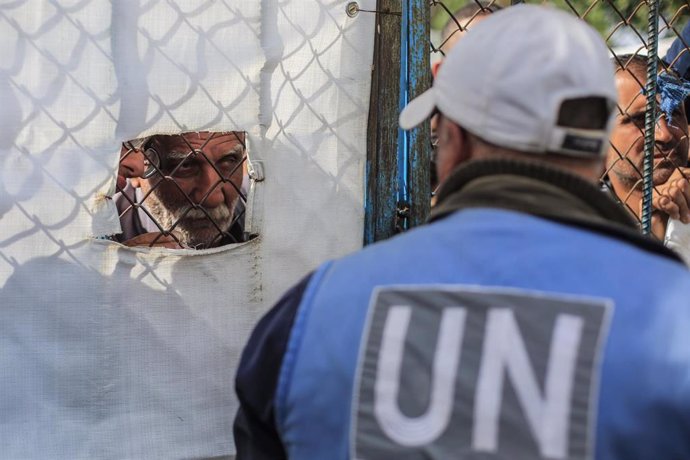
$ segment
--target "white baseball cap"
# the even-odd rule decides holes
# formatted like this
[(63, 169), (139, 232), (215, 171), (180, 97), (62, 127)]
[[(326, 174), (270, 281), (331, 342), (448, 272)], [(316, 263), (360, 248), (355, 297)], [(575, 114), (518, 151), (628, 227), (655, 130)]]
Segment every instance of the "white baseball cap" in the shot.
[[(437, 109), (446, 117), (485, 141), (518, 151), (541, 153), (547, 152), (589, 157), (605, 155), (617, 96), (613, 68), (606, 45), (597, 32), (582, 20), (564, 12), (548, 7), (522, 4), (493, 13), (474, 27), (447, 55), (431, 88), (410, 102), (400, 115), (400, 127), (410, 130), (424, 121)], [(606, 100), (610, 115), (605, 127), (598, 129), (580, 129), (557, 125), (561, 105), (567, 100), (600, 96)]]

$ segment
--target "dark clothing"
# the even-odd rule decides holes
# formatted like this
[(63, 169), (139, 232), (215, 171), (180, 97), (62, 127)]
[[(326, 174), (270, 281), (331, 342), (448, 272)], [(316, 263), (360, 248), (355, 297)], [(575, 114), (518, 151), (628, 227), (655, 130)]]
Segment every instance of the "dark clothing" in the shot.
[[(680, 36), (676, 38), (667, 51), (664, 61), (674, 69), (683, 80), (690, 80), (690, 22), (688, 22), (682, 31)], [(690, 119), (690, 105), (686, 99), (685, 104), (685, 108), (686, 118)]]
[(279, 371), (300, 301), (310, 278), (309, 274), (283, 296), (283, 297), (262, 319), (257, 325), (254, 333), (245, 347), (236, 378), (236, 391), (240, 404), (234, 427), (234, 436), (238, 459), (267, 460), (286, 458), (275, 424), (274, 396), (277, 387)]
[(512, 210), (618, 237), (640, 247), (680, 261), (676, 254), (657, 242), (640, 234), (637, 223), (631, 216), (610, 194), (574, 175), (538, 163), (504, 160), (473, 161), (473, 162), (455, 171), (444, 184), (438, 194), (438, 203), (431, 212), (430, 221), (435, 221), (461, 209), (488, 207)]
[(671, 65), (674, 70), (683, 78), (687, 80), (690, 79), (690, 22), (688, 22), (682, 31), (680, 36), (676, 38), (668, 50), (664, 59), (667, 64)]

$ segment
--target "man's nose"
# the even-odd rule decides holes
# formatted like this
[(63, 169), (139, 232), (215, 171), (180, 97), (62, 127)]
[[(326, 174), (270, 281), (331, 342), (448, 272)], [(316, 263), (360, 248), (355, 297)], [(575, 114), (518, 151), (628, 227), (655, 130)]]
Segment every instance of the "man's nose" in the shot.
[(675, 138), (670, 126), (668, 124), (665, 115), (661, 115), (659, 119), (656, 124), (655, 131), (655, 141), (661, 143), (667, 144), (675, 140)]
[(145, 170), (144, 156), (139, 150), (131, 150), (124, 154), (119, 163), (118, 175), (127, 178), (143, 177)]
[(215, 208), (224, 202), (224, 196), (222, 190), (222, 182), (220, 177), (214, 168), (209, 164), (204, 164), (201, 168), (200, 174), (197, 177), (197, 183), (194, 192), (194, 196), (192, 198), (196, 204), (200, 204), (207, 208)]

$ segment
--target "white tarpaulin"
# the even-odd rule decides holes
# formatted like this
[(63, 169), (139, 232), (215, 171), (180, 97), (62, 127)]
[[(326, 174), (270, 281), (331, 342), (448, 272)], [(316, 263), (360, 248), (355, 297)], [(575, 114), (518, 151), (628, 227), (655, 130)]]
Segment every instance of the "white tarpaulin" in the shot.
[[(316, 0), (140, 0), (13, 0), (0, 3), (0, 266), (0, 458), (199, 458), (233, 454), (232, 423), (236, 409), (233, 379), (240, 351), (253, 325), (286, 288), (322, 261), (357, 249), (362, 243), (366, 130), (374, 33), (374, 14), (346, 15), (346, 1)], [(256, 183), (248, 205), (248, 225), (261, 236), (249, 242), (206, 251), (127, 248), (95, 237), (118, 232), (120, 226), (112, 200), (121, 141), (151, 134), (196, 131), (247, 130), (250, 159), (263, 166), (265, 181)], [(375, 0), (359, 1), (361, 9), (375, 10)]]

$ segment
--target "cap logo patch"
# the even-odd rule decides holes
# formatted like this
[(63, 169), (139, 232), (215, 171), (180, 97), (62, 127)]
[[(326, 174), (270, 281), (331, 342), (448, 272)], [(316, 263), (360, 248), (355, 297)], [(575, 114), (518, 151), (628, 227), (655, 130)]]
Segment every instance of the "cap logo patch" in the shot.
[(602, 139), (595, 139), (571, 134), (567, 134), (564, 138), (561, 149), (566, 150), (598, 154), (602, 148)]

